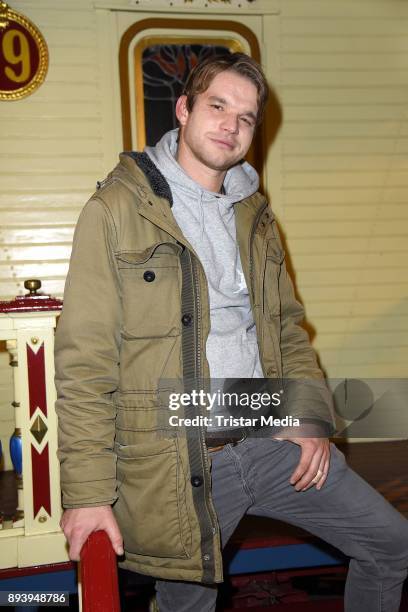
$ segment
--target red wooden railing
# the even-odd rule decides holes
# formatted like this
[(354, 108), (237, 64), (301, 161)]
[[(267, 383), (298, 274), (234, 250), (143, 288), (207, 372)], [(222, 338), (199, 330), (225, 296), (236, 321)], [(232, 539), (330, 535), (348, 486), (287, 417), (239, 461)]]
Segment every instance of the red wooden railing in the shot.
[(83, 547), (81, 553), (81, 563), (80, 567), (82, 594), (82, 608), (83, 612), (120, 612), (120, 606), (116, 555), (112, 547), (108, 536), (105, 531), (96, 531), (90, 535)]

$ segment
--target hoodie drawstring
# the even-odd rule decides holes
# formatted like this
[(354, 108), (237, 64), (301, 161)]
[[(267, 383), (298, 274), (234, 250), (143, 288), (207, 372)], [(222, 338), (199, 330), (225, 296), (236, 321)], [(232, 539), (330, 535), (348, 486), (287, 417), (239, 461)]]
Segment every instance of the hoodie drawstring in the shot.
[(199, 207), (199, 211), (200, 235), (200, 239), (203, 240), (204, 238), (204, 210), (202, 201), (203, 197), (203, 192), (200, 188)]

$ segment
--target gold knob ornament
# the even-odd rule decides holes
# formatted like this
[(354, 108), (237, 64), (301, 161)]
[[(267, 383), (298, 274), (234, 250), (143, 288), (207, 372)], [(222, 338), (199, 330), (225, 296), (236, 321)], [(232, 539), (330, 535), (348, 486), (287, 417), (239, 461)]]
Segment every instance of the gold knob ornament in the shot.
[(38, 279), (29, 279), (24, 282), (24, 285), (25, 289), (29, 290), (30, 294), (28, 295), (33, 296), (37, 295), (37, 291), (41, 288), (42, 282)]

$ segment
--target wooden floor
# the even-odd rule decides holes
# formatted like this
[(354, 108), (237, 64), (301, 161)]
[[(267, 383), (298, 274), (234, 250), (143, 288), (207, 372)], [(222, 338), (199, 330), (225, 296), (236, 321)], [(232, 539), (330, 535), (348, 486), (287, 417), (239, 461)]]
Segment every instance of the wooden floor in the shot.
[(408, 440), (407, 441), (342, 444), (337, 445), (344, 452), (351, 467), (382, 494), (402, 513), (408, 518)]

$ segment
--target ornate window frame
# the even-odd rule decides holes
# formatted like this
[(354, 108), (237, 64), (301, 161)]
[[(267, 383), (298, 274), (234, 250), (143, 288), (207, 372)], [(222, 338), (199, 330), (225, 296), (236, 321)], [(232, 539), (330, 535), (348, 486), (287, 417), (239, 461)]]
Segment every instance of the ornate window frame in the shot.
[[(130, 150), (134, 148), (142, 149), (145, 144), (145, 121), (143, 109), (143, 80), (140, 67), (143, 50), (148, 46), (155, 43), (184, 42), (188, 44), (195, 43), (209, 42), (208, 38), (204, 39), (198, 30), (210, 30), (214, 32), (214, 37), (211, 42), (227, 46), (233, 50), (245, 50), (238, 37), (243, 38), (247, 44), (251, 55), (255, 60), (260, 61), (260, 49), (257, 37), (251, 29), (241, 23), (230, 20), (190, 19), (156, 18), (148, 18), (136, 22), (129, 27), (122, 36), (119, 49), (119, 69), (121, 100), (123, 144), (124, 150)], [(260, 172), (261, 169), (262, 141), (262, 132), (260, 129), (249, 154), (249, 159)], [(135, 86), (130, 86), (129, 51), (133, 41), (142, 31), (146, 31), (146, 36), (140, 39), (134, 48)], [(136, 120), (137, 128), (137, 136), (135, 144), (132, 137), (131, 96), (134, 96), (136, 106), (139, 110)], [(161, 29), (167, 31), (161, 36), (153, 32)], [(226, 36), (226, 32), (238, 34), (237, 38)], [(180, 34), (181, 29), (186, 31), (185, 37)], [(169, 29), (174, 30), (174, 35), (168, 33)], [(197, 37), (191, 32), (197, 30)], [(220, 31), (219, 37), (215, 34)]]

